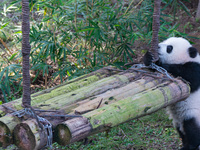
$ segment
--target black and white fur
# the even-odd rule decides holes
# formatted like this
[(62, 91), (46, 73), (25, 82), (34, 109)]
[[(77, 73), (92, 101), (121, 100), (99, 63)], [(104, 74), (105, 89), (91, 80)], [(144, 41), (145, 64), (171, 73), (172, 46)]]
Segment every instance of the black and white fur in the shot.
[[(159, 59), (156, 64), (164, 68), (175, 77), (181, 77), (190, 83), (191, 93), (189, 97), (183, 101), (177, 103), (173, 105), (168, 107), (171, 118), (173, 118), (173, 123), (177, 130), (181, 138), (182, 138), (183, 146), (180, 150), (197, 150), (200, 144), (200, 56), (198, 52), (186, 39), (179, 37), (172, 37), (160, 43), (158, 49)], [(152, 57), (151, 53), (147, 52), (144, 57), (144, 62), (148, 67), (152, 62)]]

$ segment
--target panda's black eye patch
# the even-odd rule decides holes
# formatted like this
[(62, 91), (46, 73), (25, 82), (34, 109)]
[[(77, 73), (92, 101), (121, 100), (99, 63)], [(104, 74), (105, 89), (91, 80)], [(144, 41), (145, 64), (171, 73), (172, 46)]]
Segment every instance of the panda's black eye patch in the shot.
[(168, 45), (167, 48), (167, 53), (171, 53), (173, 49), (173, 46), (172, 45)]
[(192, 47), (191, 47), (187, 50), (189, 50), (189, 54), (191, 58), (195, 58), (196, 57), (198, 52), (196, 48)]

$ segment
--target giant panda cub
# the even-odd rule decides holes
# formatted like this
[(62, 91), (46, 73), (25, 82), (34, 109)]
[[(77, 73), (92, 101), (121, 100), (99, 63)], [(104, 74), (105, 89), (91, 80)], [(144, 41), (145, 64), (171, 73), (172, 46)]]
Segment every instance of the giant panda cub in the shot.
[[(179, 37), (171, 37), (164, 41), (159, 44), (158, 49), (159, 59), (156, 64), (164, 68), (175, 77), (181, 77), (189, 82), (191, 89), (191, 93), (189, 97), (183, 101), (177, 103), (173, 105), (168, 107), (169, 113), (173, 119), (173, 123), (179, 134), (182, 140), (183, 144), (182, 150), (197, 150), (200, 144), (200, 56), (198, 52), (186, 39)], [(144, 62), (147, 66), (151, 64), (152, 60), (152, 56), (150, 52), (147, 52), (144, 57)]]

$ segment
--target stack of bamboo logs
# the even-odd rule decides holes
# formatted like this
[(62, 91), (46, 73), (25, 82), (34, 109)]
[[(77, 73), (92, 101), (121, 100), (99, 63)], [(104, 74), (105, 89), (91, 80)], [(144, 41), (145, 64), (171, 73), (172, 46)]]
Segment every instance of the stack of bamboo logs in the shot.
[[(39, 116), (42, 116), (48, 120), (53, 126), (53, 140), (59, 144), (64, 145), (77, 141), (95, 133), (107, 130), (115, 126), (135, 118), (150, 114), (158, 110), (188, 97), (190, 90), (188, 85), (179, 79), (171, 80), (159, 73), (155, 72), (148, 72), (143, 70), (131, 69), (124, 71), (118, 70), (111, 67), (106, 67), (89, 74), (80, 77), (53, 88), (36, 93), (32, 95), (32, 106), (37, 110), (55, 110), (45, 112), (41, 111), (37, 111)], [(48, 140), (49, 134), (38, 126), (37, 121), (26, 116), (19, 118), (12, 114), (13, 111), (22, 109), (21, 104), (21, 99), (19, 99), (0, 106), (0, 146), (5, 147), (13, 143), (21, 149), (40, 149), (46, 145)], [(65, 115), (76, 115), (74, 116), (63, 116)]]

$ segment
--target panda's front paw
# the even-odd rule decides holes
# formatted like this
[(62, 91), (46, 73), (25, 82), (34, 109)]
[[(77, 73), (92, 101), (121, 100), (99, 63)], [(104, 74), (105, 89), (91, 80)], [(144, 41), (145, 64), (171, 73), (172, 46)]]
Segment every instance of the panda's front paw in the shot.
[(143, 58), (143, 61), (146, 66), (148, 66), (152, 64), (153, 58), (152, 53), (151, 53), (148, 51), (147, 51)]

